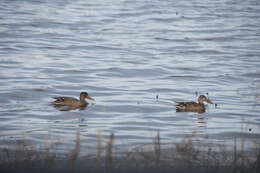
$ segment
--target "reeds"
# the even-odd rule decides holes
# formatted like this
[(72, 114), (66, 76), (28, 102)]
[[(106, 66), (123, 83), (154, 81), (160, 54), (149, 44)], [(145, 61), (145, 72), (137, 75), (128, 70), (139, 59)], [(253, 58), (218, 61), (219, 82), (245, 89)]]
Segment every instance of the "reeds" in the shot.
[(257, 172), (255, 173), (260, 172), (260, 146), (258, 146), (257, 151), (255, 165), (255, 172)]
[(160, 163), (161, 151), (160, 134), (159, 130), (158, 129), (157, 134), (154, 140), (154, 149), (156, 161), (156, 165), (157, 163), (159, 166)]
[[(153, 170), (164, 170), (167, 168), (174, 170), (181, 168), (196, 170), (196, 168), (208, 172), (212, 169), (235, 173), (248, 172), (256, 173), (260, 171), (260, 145), (256, 144), (255, 155), (250, 155), (244, 150), (244, 146), (238, 147), (238, 143), (237, 138), (234, 138), (234, 143), (232, 149), (227, 149), (225, 144), (213, 147), (213, 142), (207, 138), (199, 140), (192, 135), (188, 135), (178, 142), (174, 141), (172, 145), (167, 144), (167, 148), (163, 143), (159, 131), (158, 131), (151, 144), (137, 148), (133, 151), (121, 152), (119, 155), (114, 148), (115, 140), (114, 132), (110, 134), (106, 142), (105, 143), (101, 132), (99, 130), (97, 137), (97, 152), (96, 156), (87, 157), (89, 156), (80, 157), (80, 132), (77, 132), (75, 136), (75, 147), (71, 152), (68, 157), (62, 158), (50, 152), (50, 145), (48, 139), (46, 139), (45, 152), (41, 152), (32, 147), (28, 147), (26, 140), (18, 140), (16, 150), (7, 149), (0, 149), (0, 171), (2, 167), (13, 168), (26, 168), (36, 166), (36, 167), (53, 168), (57, 167), (61, 159), (64, 163), (64, 169), (68, 168), (86, 170), (90, 167), (95, 170), (96, 169), (106, 172), (127, 169), (131, 170), (148, 169), (153, 168)], [(103, 156), (103, 144), (104, 142), (105, 152)], [(150, 145), (150, 149), (146, 148)], [(116, 154), (119, 157), (115, 157)]]
[(112, 151), (113, 146), (115, 137), (113, 132), (112, 134), (111, 132), (110, 138), (109, 136), (109, 141), (107, 142), (106, 149), (106, 168), (111, 169), (113, 168), (113, 164)]
[(72, 168), (74, 168), (77, 160), (78, 160), (78, 156), (80, 151), (80, 134), (79, 130), (76, 134), (76, 141), (75, 148), (72, 152), (71, 157), (71, 162)]
[(51, 153), (50, 152), (50, 146), (48, 138), (48, 136), (46, 136), (45, 141), (45, 160), (44, 158), (45, 162), (45, 166), (48, 168), (51, 168), (53, 166), (55, 158), (56, 158), (56, 155)]
[(103, 149), (102, 144), (103, 138), (101, 130), (98, 130), (97, 142), (98, 142), (97, 146), (97, 150), (98, 152), (97, 153), (98, 167), (101, 167), (102, 165), (102, 153)]

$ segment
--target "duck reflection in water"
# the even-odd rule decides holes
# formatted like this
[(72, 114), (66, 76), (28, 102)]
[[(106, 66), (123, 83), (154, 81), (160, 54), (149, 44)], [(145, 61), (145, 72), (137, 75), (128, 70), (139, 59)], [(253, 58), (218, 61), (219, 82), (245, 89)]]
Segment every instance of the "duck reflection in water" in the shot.
[(54, 97), (55, 101), (54, 101), (51, 103), (55, 106), (53, 107), (59, 108), (61, 107), (64, 108), (59, 110), (63, 111), (68, 111), (78, 109), (83, 110), (87, 107), (88, 103), (85, 99), (94, 100), (93, 98), (89, 96), (87, 92), (81, 92), (80, 95), (79, 100), (75, 98), (69, 97)]
[(202, 95), (200, 95), (198, 99), (198, 103), (192, 101), (190, 102), (175, 102), (177, 103), (176, 106), (176, 112), (193, 112), (204, 113), (206, 109), (204, 103), (205, 102), (210, 103), (208, 104), (213, 104), (206, 96)]

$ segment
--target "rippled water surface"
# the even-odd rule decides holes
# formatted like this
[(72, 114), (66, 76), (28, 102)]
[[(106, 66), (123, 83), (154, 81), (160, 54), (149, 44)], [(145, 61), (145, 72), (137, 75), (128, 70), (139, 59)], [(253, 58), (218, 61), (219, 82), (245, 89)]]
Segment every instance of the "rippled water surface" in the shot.
[[(57, 150), (63, 153), (73, 148), (76, 134), (80, 132), (82, 150), (86, 148), (96, 150), (96, 138), (99, 129), (106, 138), (113, 131), (116, 136), (115, 146), (133, 146), (145, 143), (150, 143), (159, 129), (162, 143), (169, 143), (174, 140), (181, 139), (186, 135), (193, 134), (198, 138), (208, 137), (217, 143), (233, 143), (235, 137), (242, 137), (247, 141), (258, 139), (260, 134), (260, 0), (198, 0), (192, 1), (162, 0), (139, 1), (133, 0), (37, 0), (0, 0), (0, 129), (1, 147), (6, 147), (12, 140), (22, 138), (39, 147), (44, 146), (47, 140), (58, 145)], [(95, 100), (84, 110), (75, 110), (67, 112), (54, 108), (51, 104), (54, 96), (67, 96), (78, 97), (81, 91), (87, 91)], [(174, 101), (196, 101), (196, 94), (207, 94), (217, 107), (208, 104), (206, 113), (176, 113)], [(254, 145), (247, 144), (248, 149)]]

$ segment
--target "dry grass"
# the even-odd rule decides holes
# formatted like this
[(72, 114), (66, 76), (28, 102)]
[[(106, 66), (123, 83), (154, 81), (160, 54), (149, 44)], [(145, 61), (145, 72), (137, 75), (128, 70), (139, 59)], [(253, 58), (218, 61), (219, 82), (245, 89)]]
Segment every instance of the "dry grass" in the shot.
[(71, 162), (72, 168), (74, 168), (77, 160), (78, 160), (78, 156), (80, 151), (80, 134), (78, 131), (76, 134), (76, 141), (75, 148), (72, 152), (71, 157)]
[(160, 136), (159, 129), (157, 133), (157, 134), (154, 140), (154, 149), (156, 161), (157, 164), (160, 164), (161, 151)]
[(114, 133), (111, 133), (109, 140), (107, 143), (106, 150), (106, 168), (110, 169), (113, 168), (113, 164), (112, 151), (113, 146), (115, 137)]
[(97, 142), (98, 142), (97, 149), (98, 152), (97, 153), (98, 167), (101, 167), (102, 165), (102, 154), (103, 150), (102, 145), (103, 138), (101, 130), (98, 131)]
[(44, 158), (45, 162), (45, 165), (47, 168), (51, 168), (53, 165), (56, 155), (51, 153), (50, 152), (50, 146), (48, 138), (48, 136), (46, 136), (45, 141), (45, 152), (46, 150), (45, 155), (45, 160)]
[[(237, 142), (237, 138), (234, 139), (234, 144), (231, 150), (227, 148), (225, 144), (221, 145), (218, 147), (214, 146), (212, 141), (207, 138), (207, 142), (199, 140), (194, 140), (194, 135), (186, 136), (181, 142), (175, 142), (170, 146), (165, 147), (161, 142), (160, 132), (158, 131), (152, 142), (152, 146), (149, 151), (145, 146), (136, 148), (134, 151), (128, 151), (121, 153), (119, 157), (113, 156), (115, 137), (114, 133), (111, 133), (107, 142), (104, 141), (101, 131), (99, 131), (97, 137), (97, 154), (94, 158), (86, 156), (83, 157), (79, 157), (80, 149), (80, 134), (78, 131), (75, 136), (75, 147), (66, 158), (61, 158), (57, 155), (50, 153), (50, 145), (47, 137), (46, 139), (45, 152), (40, 152), (26, 143), (26, 140), (18, 140), (16, 149), (12, 150), (7, 148), (0, 150), (0, 169), (5, 168), (27, 168), (38, 167), (49, 168), (49, 169), (57, 167), (61, 163), (66, 171), (69, 168), (75, 170), (81, 169), (84, 170), (90, 167), (95, 170), (96, 169), (106, 172), (118, 170), (126, 170), (131, 168), (131, 170), (143, 170), (147, 169), (158, 170), (167, 170), (165, 169), (174, 170), (182, 168), (194, 170), (198, 167), (200, 172), (207, 172), (212, 169), (218, 172), (228, 172), (237, 173), (248, 172), (256, 173), (260, 171), (260, 147), (257, 143), (254, 156), (248, 154), (244, 150), (244, 143), (238, 150)], [(102, 155), (103, 149), (102, 143), (105, 143), (105, 156)], [(102, 160), (104, 160), (104, 164), (102, 164)]]

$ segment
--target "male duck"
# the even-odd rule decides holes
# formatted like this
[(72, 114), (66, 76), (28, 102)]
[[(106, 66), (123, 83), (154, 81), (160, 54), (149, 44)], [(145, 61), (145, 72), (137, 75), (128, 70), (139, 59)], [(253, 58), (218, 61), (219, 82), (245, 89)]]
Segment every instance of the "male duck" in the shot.
[(198, 103), (191, 101), (193, 102), (177, 102), (176, 108), (176, 112), (196, 112), (201, 113), (205, 112), (205, 106), (203, 102), (207, 102), (208, 103), (213, 104), (206, 96), (202, 95), (200, 95), (198, 99)]
[(90, 100), (94, 100), (93, 98), (89, 96), (87, 92), (81, 92), (80, 94), (80, 98), (79, 100), (75, 98), (69, 97), (54, 97), (54, 99), (57, 99), (51, 103), (54, 105), (57, 106), (69, 106), (75, 108), (85, 107), (87, 105), (87, 101), (85, 100), (86, 98)]

